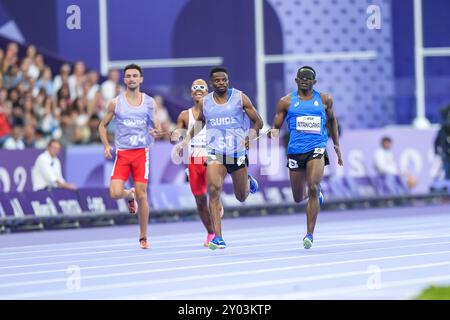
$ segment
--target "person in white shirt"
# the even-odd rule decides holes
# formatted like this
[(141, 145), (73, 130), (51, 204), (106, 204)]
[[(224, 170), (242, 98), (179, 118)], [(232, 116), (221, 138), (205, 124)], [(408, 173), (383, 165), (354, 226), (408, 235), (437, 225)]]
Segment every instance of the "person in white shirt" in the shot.
[(394, 154), (391, 149), (392, 147), (392, 139), (388, 137), (383, 137), (381, 143), (382, 148), (377, 149), (374, 156), (374, 165), (377, 172), (382, 175), (398, 175), (399, 172), (395, 160)]
[(11, 136), (9, 137), (4, 141), (3, 148), (9, 150), (21, 150), (25, 149), (25, 145), (23, 141), (23, 129), (24, 131), (23, 125), (19, 124), (15, 124), (13, 128), (11, 134)]
[(63, 177), (61, 165), (60, 161), (57, 157), (61, 149), (61, 143), (53, 138), (49, 143), (46, 151), (42, 153), (38, 156), (32, 169), (32, 177), (33, 191), (36, 191), (51, 188), (61, 188), (73, 190), (77, 189), (76, 185), (69, 183), (67, 183)]
[(374, 162), (375, 170), (381, 175), (385, 177), (386, 181), (393, 183), (395, 176), (399, 176), (402, 178), (403, 184), (407, 186), (408, 189), (412, 189), (416, 186), (418, 182), (417, 178), (413, 175), (406, 172), (402, 172), (399, 170), (395, 160), (395, 156), (392, 150), (392, 139), (389, 137), (382, 137), (381, 144), (382, 148), (377, 149), (374, 156)]
[(114, 98), (118, 95), (118, 88), (119, 86), (121, 92), (124, 90), (122, 89), (119, 83), (120, 75), (118, 70), (114, 69), (113, 69), (109, 71), (108, 76), (108, 80), (104, 81), (101, 85), (101, 91), (106, 102), (108, 103)]

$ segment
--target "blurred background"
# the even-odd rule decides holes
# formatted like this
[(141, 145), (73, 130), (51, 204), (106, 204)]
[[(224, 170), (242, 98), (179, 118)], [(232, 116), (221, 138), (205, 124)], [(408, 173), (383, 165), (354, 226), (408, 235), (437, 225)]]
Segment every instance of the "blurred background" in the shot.
[[(52, 227), (48, 221), (71, 220), (80, 226), (80, 217), (92, 222), (108, 217), (107, 223), (119, 223), (127, 218), (125, 202), (111, 200), (107, 189), (113, 162), (105, 160), (97, 129), (109, 101), (124, 89), (122, 68), (128, 63), (137, 63), (145, 69), (142, 90), (157, 100), (161, 120), (167, 130), (172, 129), (179, 113), (191, 106), (190, 85), (195, 78), (207, 79), (211, 66), (225, 66), (229, 71), (230, 85), (244, 91), (255, 104), (269, 127), (272, 123), (278, 99), (296, 88), (294, 80), (298, 68), (303, 65), (311, 65), (318, 72), (316, 90), (331, 94), (340, 129), (340, 138), (345, 167), (338, 167), (332, 147), (328, 149), (332, 164), (328, 167), (322, 187), (328, 201), (326, 208), (373, 207), (448, 201), (450, 172), (450, 2), (446, 0), (229, 0), (225, 1), (187, 0), (148, 1), (144, 0), (57, 0), (35, 1), (0, 0), (0, 232)], [(243, 205), (236, 201), (228, 178), (222, 199), (229, 215), (264, 214), (294, 209), (286, 165), (285, 137), (278, 146), (262, 138), (250, 150), (250, 170), (260, 182), (260, 191)], [(149, 196), (153, 220), (181, 219), (195, 216), (195, 203), (185, 176), (184, 167), (171, 161), (172, 145), (163, 139), (156, 142), (151, 151)], [(33, 191), (32, 170), (35, 161), (52, 138), (60, 140), (64, 148), (59, 155), (65, 180), (77, 188)], [(111, 142), (114, 138), (114, 122), (109, 127)]]

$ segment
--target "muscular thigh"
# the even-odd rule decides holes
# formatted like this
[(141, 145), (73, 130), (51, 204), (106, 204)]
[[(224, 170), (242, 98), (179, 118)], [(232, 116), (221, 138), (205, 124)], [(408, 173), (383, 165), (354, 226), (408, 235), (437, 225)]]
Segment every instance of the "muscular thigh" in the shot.
[(303, 199), (305, 191), (306, 185), (306, 171), (304, 170), (290, 170), (289, 172), (291, 187), (293, 194), (294, 198), (296, 201), (300, 201)]
[(221, 191), (225, 175), (227, 174), (225, 166), (223, 164), (216, 162), (211, 162), (207, 164), (206, 173), (207, 187), (210, 192), (213, 188), (216, 191)]
[(247, 189), (248, 173), (247, 167), (245, 166), (231, 173), (232, 180), (233, 182), (233, 186), (235, 193), (245, 193)]

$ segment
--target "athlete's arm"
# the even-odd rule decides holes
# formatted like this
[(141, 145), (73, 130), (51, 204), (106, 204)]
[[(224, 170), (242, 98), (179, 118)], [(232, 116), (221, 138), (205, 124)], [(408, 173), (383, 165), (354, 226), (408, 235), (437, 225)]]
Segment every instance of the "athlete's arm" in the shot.
[(163, 132), (159, 121), (157, 110), (156, 106), (153, 110), (153, 120), (154, 128), (152, 128), (149, 130), (149, 134), (153, 136), (156, 140), (157, 139), (161, 137), (165, 134), (167, 133)]
[(334, 144), (334, 148), (338, 159), (338, 164), (342, 166), (343, 164), (339, 143), (339, 135), (337, 121), (334, 112), (333, 105), (333, 101), (330, 95), (326, 94), (321, 94), (322, 100), (325, 106), (325, 110), (327, 118), (327, 129), (330, 134)]
[(275, 118), (274, 116), (273, 126), (271, 130), (269, 131), (268, 136), (269, 138), (276, 137), (278, 136), (279, 132), (279, 130), (283, 124), (284, 120), (285, 120), (288, 109), (290, 105), (290, 95), (285, 95), (287, 96), (282, 97), (277, 104)]
[(177, 143), (182, 135), (182, 129), (186, 129), (188, 128), (188, 124), (189, 111), (187, 110), (183, 110), (179, 115), (177, 119), (176, 128), (171, 132), (170, 137), (170, 142), (174, 144), (175, 143)]
[(115, 115), (116, 99), (113, 99), (108, 105), (107, 110), (104, 116), (99, 125), (99, 135), (101, 140), (104, 147), (104, 152), (105, 156), (108, 160), (112, 158), (111, 151), (111, 147), (108, 140), (107, 133), (107, 128), (109, 124), (114, 117)]
[(262, 129), (263, 125), (263, 121), (260, 115), (257, 111), (250, 99), (246, 94), (242, 93), (242, 98), (243, 108), (246, 113), (250, 119), (253, 123), (253, 130), (250, 130), (249, 136), (254, 134), (254, 136), (249, 137), (250, 141), (258, 137), (259, 135), (259, 131)]
[(205, 125), (205, 120), (206, 122), (203, 112), (203, 101), (201, 101), (199, 105), (199, 113), (197, 121), (201, 121), (201, 126), (199, 129), (197, 125), (192, 126), (191, 130), (188, 131), (187, 135), (183, 140), (181, 144), (179, 144), (179, 151), (181, 152), (182, 149), (188, 146), (190, 141), (195, 135), (201, 131)]

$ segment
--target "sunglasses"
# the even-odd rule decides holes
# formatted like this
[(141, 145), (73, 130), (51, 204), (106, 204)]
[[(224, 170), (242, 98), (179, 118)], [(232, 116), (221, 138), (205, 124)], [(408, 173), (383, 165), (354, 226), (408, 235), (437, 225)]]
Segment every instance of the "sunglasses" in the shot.
[(205, 91), (207, 90), (207, 86), (203, 85), (193, 85), (192, 87), (192, 91), (196, 91), (198, 90)]

